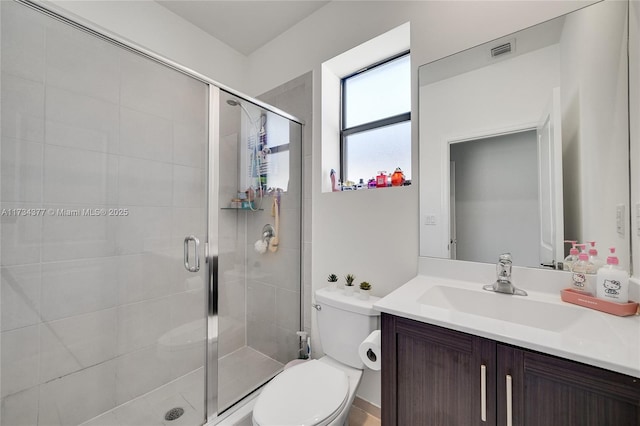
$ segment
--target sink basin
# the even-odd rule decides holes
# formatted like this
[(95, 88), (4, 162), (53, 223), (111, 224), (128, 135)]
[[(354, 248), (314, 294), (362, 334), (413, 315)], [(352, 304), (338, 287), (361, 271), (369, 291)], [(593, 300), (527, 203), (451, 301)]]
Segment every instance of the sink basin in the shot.
[(445, 286), (433, 286), (423, 293), (417, 300), (420, 304), (441, 309), (489, 318), (552, 331), (558, 331), (565, 330), (583, 319), (585, 312), (581, 310), (558, 304), (549, 303), (528, 297), (516, 296), (479, 290)]

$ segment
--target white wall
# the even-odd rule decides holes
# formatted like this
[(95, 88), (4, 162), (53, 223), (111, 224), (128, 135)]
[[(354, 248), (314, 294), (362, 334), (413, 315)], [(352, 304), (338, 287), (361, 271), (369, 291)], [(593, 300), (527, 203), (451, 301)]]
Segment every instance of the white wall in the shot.
[[(449, 143), (460, 140), (490, 136), (509, 131), (535, 128), (551, 98), (552, 89), (560, 85), (559, 50), (558, 45), (553, 45), (441, 81), (420, 87), (419, 114), (421, 138), (420, 155), (421, 162), (420, 181), (430, 183), (421, 186), (420, 209), (421, 216), (430, 215), (436, 217), (436, 225), (426, 225), (423, 219), (420, 224), (420, 255), (448, 258), (449, 224), (449, 158)], [(503, 247), (502, 251), (509, 251), (511, 247)], [(515, 257), (516, 264), (522, 265)]]
[(153, 1), (95, 1), (43, 0), (42, 4), (68, 16), (70, 13), (77, 22), (96, 25), (108, 33), (114, 34), (206, 76), (220, 83), (241, 91), (247, 89), (247, 72), (248, 60), (245, 56)]

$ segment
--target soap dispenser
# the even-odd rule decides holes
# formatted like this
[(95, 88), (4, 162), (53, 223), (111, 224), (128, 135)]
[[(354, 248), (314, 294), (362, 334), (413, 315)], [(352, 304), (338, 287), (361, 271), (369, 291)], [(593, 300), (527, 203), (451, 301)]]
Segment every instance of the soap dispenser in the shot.
[(586, 250), (586, 245), (582, 244), (578, 245), (582, 250), (578, 257), (578, 261), (573, 264), (572, 269), (572, 288), (587, 294), (592, 294), (589, 276), (593, 274), (593, 268), (589, 261), (589, 256)]
[(596, 295), (598, 298), (618, 303), (628, 303), (628, 297), (629, 277), (626, 271), (619, 267), (619, 260), (615, 254), (615, 247), (610, 247), (610, 255), (607, 259), (607, 264), (601, 267), (597, 272), (596, 287)]
[(592, 264), (593, 268), (593, 272), (591, 273), (597, 273), (597, 272), (601, 267), (605, 265), (605, 262), (598, 256), (598, 252), (596, 248), (595, 247), (595, 241), (590, 241), (589, 243), (591, 247), (590, 248), (588, 252), (589, 254), (589, 262)]
[(577, 241), (571, 241), (567, 240), (566, 243), (571, 243), (572, 245), (568, 256), (564, 259), (563, 264), (563, 270), (568, 271), (572, 271), (573, 264), (578, 261), (578, 257), (579, 253), (578, 249), (576, 247)]

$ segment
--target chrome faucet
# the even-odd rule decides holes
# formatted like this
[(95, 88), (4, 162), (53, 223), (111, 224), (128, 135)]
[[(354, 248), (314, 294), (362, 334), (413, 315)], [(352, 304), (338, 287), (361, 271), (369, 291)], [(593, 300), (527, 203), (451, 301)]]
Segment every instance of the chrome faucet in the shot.
[(510, 253), (505, 253), (500, 255), (496, 266), (497, 278), (494, 283), (483, 286), (484, 290), (492, 291), (500, 293), (527, 296), (527, 293), (523, 290), (515, 288), (511, 281), (512, 259)]

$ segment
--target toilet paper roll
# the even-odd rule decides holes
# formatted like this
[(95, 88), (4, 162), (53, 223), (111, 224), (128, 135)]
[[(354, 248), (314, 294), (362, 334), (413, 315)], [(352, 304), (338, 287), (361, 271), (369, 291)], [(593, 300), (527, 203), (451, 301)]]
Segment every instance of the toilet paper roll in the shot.
[(381, 334), (380, 330), (374, 330), (359, 346), (358, 353), (363, 362), (368, 368), (376, 371), (381, 369)]

